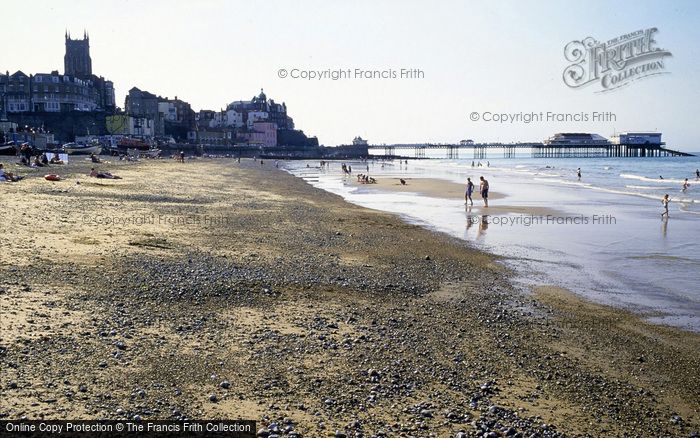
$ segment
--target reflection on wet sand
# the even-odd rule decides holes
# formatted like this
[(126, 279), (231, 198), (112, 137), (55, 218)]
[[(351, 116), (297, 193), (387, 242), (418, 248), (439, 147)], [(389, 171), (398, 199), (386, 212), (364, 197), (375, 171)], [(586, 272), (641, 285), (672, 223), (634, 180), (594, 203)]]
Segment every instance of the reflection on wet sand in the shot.
[(667, 237), (668, 219), (669, 218), (666, 218), (662, 220), (662, 237), (665, 238)]
[(487, 231), (488, 227), (488, 215), (482, 215), (479, 224), (479, 229), (478, 236), (480, 236)]

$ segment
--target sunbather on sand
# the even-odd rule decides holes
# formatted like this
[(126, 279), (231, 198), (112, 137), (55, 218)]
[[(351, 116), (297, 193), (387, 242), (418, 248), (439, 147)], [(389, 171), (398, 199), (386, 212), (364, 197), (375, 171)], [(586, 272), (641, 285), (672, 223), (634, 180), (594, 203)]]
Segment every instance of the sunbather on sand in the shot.
[(15, 182), (19, 181), (22, 177), (16, 176), (10, 172), (6, 173), (4, 169), (4, 167), (2, 163), (0, 163), (0, 182)]
[(92, 168), (90, 173), (89, 176), (92, 177), (103, 179), (122, 179), (122, 178), (116, 175), (114, 175), (109, 172), (99, 172), (94, 168)]
[(32, 162), (32, 167), (44, 167), (48, 165), (43, 163), (40, 157), (40, 156), (36, 156), (33, 163)]

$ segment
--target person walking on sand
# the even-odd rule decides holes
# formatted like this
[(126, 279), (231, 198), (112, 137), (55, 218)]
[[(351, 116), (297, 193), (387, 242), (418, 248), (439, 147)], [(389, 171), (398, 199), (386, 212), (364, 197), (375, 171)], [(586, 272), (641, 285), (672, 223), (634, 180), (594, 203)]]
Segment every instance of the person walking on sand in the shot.
[(184, 163), (185, 161), (185, 155), (184, 151), (181, 150), (179, 153), (179, 159), (181, 163)]
[(664, 211), (661, 215), (662, 220), (665, 216), (667, 220), (669, 217), (669, 208), (670, 198), (668, 194), (667, 195), (666, 193), (661, 202), (664, 208)]
[(482, 197), (484, 201), (485, 207), (488, 207), (488, 198), (489, 184), (487, 180), (482, 176), (480, 178), (480, 192)]
[(467, 178), (467, 182), (465, 196), (465, 204), (469, 203), (469, 204), (473, 206), (472, 193), (473, 193), (474, 185), (470, 178)]

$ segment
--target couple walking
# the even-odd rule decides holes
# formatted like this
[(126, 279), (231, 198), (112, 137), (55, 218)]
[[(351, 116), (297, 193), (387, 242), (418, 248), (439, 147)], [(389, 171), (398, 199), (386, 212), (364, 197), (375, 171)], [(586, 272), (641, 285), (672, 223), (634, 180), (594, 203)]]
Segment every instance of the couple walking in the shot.
[[(481, 175), (479, 190), (484, 202), (485, 207), (488, 207), (488, 198), (489, 184), (487, 180)], [(474, 184), (469, 177), (467, 179), (467, 183), (465, 197), (465, 204), (468, 203), (473, 206), (472, 194), (474, 189)]]

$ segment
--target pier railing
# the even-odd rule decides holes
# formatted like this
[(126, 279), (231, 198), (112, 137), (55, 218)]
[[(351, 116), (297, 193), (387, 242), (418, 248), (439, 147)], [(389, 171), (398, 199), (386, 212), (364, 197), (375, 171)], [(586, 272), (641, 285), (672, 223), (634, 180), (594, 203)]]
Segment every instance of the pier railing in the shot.
[(693, 156), (690, 154), (665, 147), (665, 143), (647, 144), (580, 143), (558, 144), (536, 143), (470, 143), (468, 144), (403, 144), (381, 145), (369, 145), (368, 149), (376, 155), (383, 155), (389, 157), (401, 156), (406, 157), (411, 155), (415, 158), (426, 158), (426, 151), (443, 150), (447, 159), (455, 159), (461, 157), (468, 158), (471, 152), (471, 158), (478, 159), (487, 158), (487, 151), (501, 148), (504, 158), (514, 157), (518, 151), (530, 150), (532, 158), (577, 158), (600, 157), (653, 157), (676, 156)]

